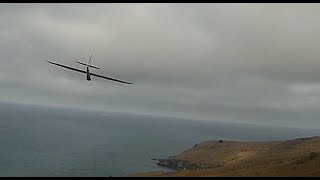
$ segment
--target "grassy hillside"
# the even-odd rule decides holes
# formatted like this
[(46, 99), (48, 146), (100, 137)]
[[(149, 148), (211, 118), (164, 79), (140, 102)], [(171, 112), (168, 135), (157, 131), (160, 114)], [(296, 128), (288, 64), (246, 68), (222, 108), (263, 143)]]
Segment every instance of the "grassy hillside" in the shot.
[(177, 170), (170, 172), (150, 172), (135, 174), (131, 176), (320, 176), (320, 137), (311, 137), (309, 138), (303, 138), (284, 141), (256, 142), (223, 141), (222, 143), (215, 141), (206, 141), (196, 145), (176, 156), (173, 156), (160, 161), (159, 165), (167, 166)]

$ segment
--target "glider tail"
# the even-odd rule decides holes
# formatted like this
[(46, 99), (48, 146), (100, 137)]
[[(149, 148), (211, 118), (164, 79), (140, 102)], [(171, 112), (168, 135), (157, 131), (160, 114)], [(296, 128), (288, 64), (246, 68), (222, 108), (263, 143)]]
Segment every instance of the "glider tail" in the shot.
[(85, 66), (97, 69), (101, 69), (99, 67), (88, 64), (86, 64), (82, 62), (76, 61), (78, 63)]
[(78, 63), (85, 66), (90, 67), (97, 69), (101, 69), (99, 67), (91, 65), (90, 64), (92, 57), (92, 55), (91, 55), (87, 64), (86, 64), (82, 62), (76, 61)]

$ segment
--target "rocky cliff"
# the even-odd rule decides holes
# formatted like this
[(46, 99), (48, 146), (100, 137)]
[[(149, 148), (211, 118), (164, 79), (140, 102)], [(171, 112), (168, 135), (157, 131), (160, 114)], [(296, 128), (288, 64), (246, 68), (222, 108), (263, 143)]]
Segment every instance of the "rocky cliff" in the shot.
[(281, 141), (251, 142), (229, 141), (206, 141), (196, 145), (176, 156), (171, 156), (167, 158), (159, 159), (157, 165), (171, 168), (175, 171), (167, 172), (150, 172), (137, 174), (132, 176), (320, 176), (320, 137), (310, 137)]

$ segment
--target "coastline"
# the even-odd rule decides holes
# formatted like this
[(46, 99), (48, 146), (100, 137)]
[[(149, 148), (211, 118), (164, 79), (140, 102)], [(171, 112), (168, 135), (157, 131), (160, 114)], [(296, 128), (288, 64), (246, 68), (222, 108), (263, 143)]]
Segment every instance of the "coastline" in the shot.
[(170, 156), (166, 158), (156, 159), (159, 161), (155, 164), (172, 170), (167, 172), (162, 171), (144, 172), (133, 174), (128, 176), (144, 177), (142, 176), (188, 176), (320, 176), (320, 136), (312, 136), (314, 137), (309, 137), (285, 140), (286, 141), (253, 141), (249, 142), (245, 141), (227, 141), (219, 142), (218, 140), (214, 141), (206, 141), (199, 143), (175, 156)]

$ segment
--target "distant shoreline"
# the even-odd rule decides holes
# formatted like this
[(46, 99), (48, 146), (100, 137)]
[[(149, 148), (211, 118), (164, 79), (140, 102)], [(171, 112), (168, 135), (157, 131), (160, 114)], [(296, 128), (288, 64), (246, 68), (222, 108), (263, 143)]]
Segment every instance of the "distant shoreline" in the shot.
[(309, 137), (285, 140), (285, 141), (220, 141), (206, 141), (196, 144), (192, 147), (175, 156), (171, 156), (161, 159), (157, 158), (153, 158), (153, 160), (157, 159), (158, 161), (155, 165), (172, 169), (172, 171), (166, 172), (162, 171), (146, 172), (138, 173), (130, 175), (139, 177), (146, 176), (320, 176), (320, 136), (314, 136), (313, 137)]

